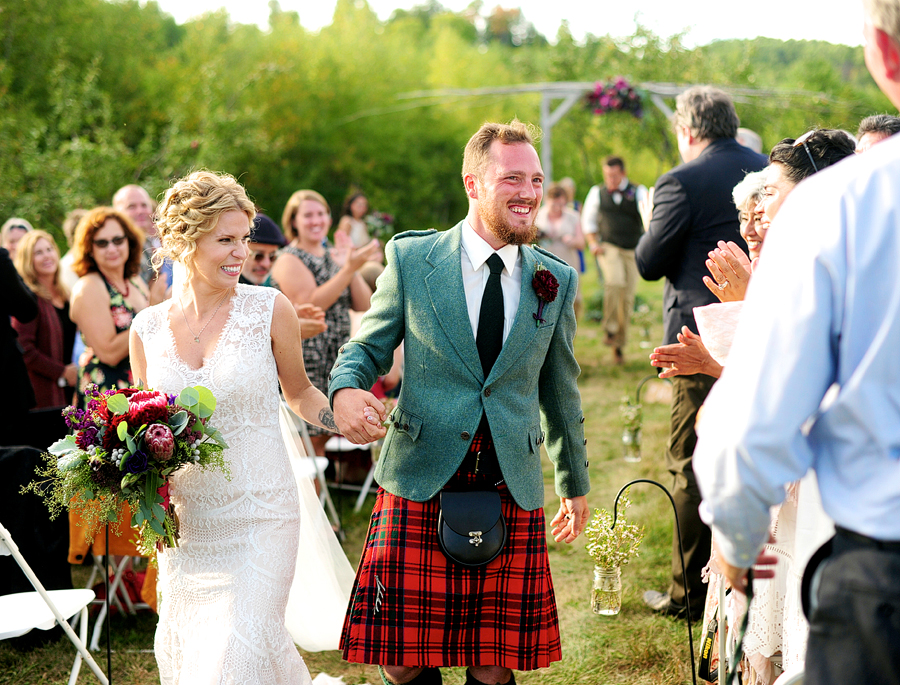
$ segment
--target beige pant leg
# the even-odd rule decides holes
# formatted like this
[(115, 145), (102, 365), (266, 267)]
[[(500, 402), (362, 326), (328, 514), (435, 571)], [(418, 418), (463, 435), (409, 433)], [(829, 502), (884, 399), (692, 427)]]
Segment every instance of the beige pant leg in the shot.
[(626, 333), (633, 309), (638, 275), (633, 250), (626, 250), (612, 244), (602, 242), (603, 252), (598, 258), (598, 263), (603, 273), (605, 290), (603, 327), (607, 336), (607, 344), (619, 348), (625, 345)]

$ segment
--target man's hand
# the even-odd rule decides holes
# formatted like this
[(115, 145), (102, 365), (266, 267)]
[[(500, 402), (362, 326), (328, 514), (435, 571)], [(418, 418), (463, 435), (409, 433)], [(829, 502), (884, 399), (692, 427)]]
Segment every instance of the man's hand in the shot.
[[(727, 562), (719, 551), (715, 542), (715, 536), (713, 536), (713, 553), (716, 559), (716, 563), (733, 588), (746, 595), (747, 585), (747, 569), (733, 566)], [(764, 546), (754, 562), (754, 579), (772, 579), (776, 573), (774, 567), (778, 560), (776, 555), (770, 553)], [(769, 543), (774, 542), (774, 538), (770, 534)]]
[(590, 512), (585, 496), (570, 498), (560, 498), (561, 504), (558, 512), (551, 521), (551, 533), (557, 542), (571, 543), (582, 533), (587, 524)]
[(354, 388), (343, 388), (335, 392), (333, 399), (333, 406), (335, 421), (341, 434), (353, 444), (367, 444), (385, 436), (387, 431), (383, 423), (386, 419), (385, 406), (371, 392)]

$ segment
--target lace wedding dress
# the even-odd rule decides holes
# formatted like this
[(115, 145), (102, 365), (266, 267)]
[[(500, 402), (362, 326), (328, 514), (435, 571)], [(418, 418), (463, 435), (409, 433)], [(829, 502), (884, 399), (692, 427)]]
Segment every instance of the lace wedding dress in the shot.
[(147, 385), (174, 394), (189, 386), (202, 385), (210, 389), (218, 401), (212, 420), (230, 446), (225, 452), (231, 471), (230, 481), (221, 473), (186, 467), (170, 478), (170, 492), (180, 524), (179, 547), (159, 553), (160, 618), (154, 644), (162, 684), (198, 685), (218, 683), (307, 685), (312, 680), (285, 626), (285, 612), (297, 560), (300, 520), (297, 485), (279, 428), (279, 386), (270, 335), (275, 289), (238, 285), (228, 318), (213, 353), (198, 370), (181, 360), (168, 321), (169, 301), (142, 311), (132, 324), (142, 341), (147, 362)]

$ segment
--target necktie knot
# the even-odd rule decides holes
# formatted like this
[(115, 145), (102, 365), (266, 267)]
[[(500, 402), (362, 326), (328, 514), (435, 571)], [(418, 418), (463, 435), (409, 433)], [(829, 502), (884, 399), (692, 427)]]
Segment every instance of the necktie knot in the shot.
[(496, 253), (494, 253), (488, 258), (487, 263), (488, 267), (492, 275), (498, 274), (502, 273), (504, 267), (504, 263), (501, 257)]

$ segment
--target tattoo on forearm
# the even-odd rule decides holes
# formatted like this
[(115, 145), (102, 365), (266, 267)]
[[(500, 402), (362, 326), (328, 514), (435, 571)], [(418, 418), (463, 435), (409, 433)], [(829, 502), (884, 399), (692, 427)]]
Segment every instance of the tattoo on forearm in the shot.
[(334, 432), (339, 432), (334, 419), (334, 415), (332, 409), (322, 409), (319, 414), (319, 421), (324, 427)]

